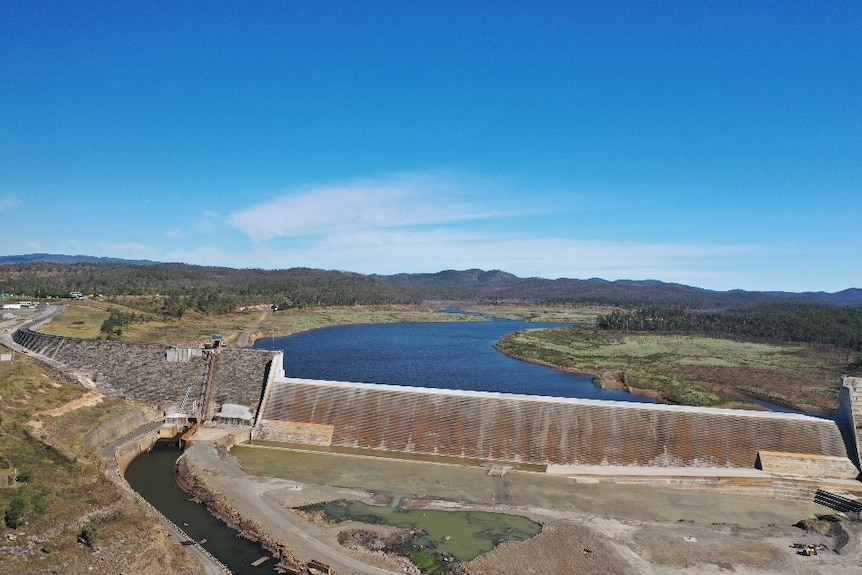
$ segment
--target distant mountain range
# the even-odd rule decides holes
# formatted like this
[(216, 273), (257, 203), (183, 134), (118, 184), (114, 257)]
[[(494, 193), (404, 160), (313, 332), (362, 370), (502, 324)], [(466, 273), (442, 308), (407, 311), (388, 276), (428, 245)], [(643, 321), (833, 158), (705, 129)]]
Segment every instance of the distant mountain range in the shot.
[[(65, 289), (107, 291), (121, 279), (125, 282), (122, 293), (155, 293), (178, 286), (210, 289), (233, 294), (239, 285), (246, 294), (258, 287), (258, 294), (286, 294), (295, 300), (300, 292), (311, 302), (337, 285), (344, 294), (336, 302), (390, 302), (429, 299), (471, 299), (553, 304), (611, 305), (630, 307), (677, 307), (706, 310), (721, 310), (780, 305), (798, 305), (811, 304), (862, 307), (862, 289), (853, 288), (834, 293), (820, 292), (760, 292), (739, 290), (717, 291), (654, 280), (552, 279), (522, 278), (500, 270), (447, 270), (434, 273), (406, 273), (391, 275), (364, 275), (355, 273), (295, 268), (288, 270), (250, 270), (75, 255), (30, 254), (26, 255), (0, 256), (0, 290), (14, 291), (16, 286), (8, 272), (4, 274), (3, 265), (16, 267), (19, 290), (30, 290), (36, 281), (61, 293)], [(22, 276), (29, 276), (29, 284), (21, 283)], [(82, 265), (91, 269), (88, 274), (79, 269)], [(65, 284), (59, 281), (63, 277), (68, 278)]]
[(35, 254), (0, 256), (0, 265), (5, 264), (23, 264), (39, 262), (70, 264), (84, 263), (91, 264), (155, 265), (161, 263), (148, 260), (132, 260), (117, 258), (100, 257), (81, 255), (67, 255), (57, 254), (35, 253)]
[(659, 305), (722, 309), (733, 307), (760, 305), (772, 303), (801, 303), (862, 307), (862, 289), (853, 288), (834, 293), (820, 292), (762, 292), (738, 290), (717, 291), (654, 280), (642, 280), (566, 279), (520, 278), (512, 274), (497, 270), (487, 271), (472, 269), (463, 271), (448, 270), (435, 273), (376, 276), (391, 283), (440, 289), (461, 289), (474, 290), (486, 296), (492, 296), (502, 299), (522, 299), (526, 297), (546, 302), (595, 303), (607, 303), (621, 305)]

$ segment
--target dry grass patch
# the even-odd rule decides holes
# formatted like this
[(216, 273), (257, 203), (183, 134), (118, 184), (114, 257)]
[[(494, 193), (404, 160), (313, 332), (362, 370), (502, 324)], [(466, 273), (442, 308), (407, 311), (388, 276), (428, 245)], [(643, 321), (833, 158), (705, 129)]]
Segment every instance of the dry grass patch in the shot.
[(337, 325), (412, 322), (484, 321), (476, 313), (506, 319), (548, 323), (594, 323), (596, 316), (610, 312), (608, 308), (563, 306), (522, 306), (506, 305), (484, 306), (463, 306), (465, 314), (441, 313), (437, 310), (447, 306), (443, 301), (422, 306), (400, 305), (326, 307), (281, 310), (273, 312), (252, 310), (220, 315), (207, 316), (187, 311), (181, 319), (169, 318), (139, 310), (154, 305), (151, 301), (126, 299), (109, 302), (90, 301), (70, 304), (65, 312), (39, 330), (44, 333), (64, 336), (96, 339), (106, 337), (99, 329), (111, 311), (136, 314), (138, 318), (133, 322), (122, 327), (122, 335), (116, 339), (127, 341), (181, 345), (198, 345), (209, 342), (213, 333), (225, 335), (225, 344), (236, 345), (244, 331), (250, 332), (250, 343), (257, 339), (268, 337), (282, 337), (314, 329)]
[(68, 305), (63, 313), (55, 316), (50, 322), (39, 328), (39, 332), (58, 336), (88, 339), (94, 339), (103, 335), (100, 331), (101, 325), (109, 317), (109, 312), (101, 306), (81, 305)]
[[(352, 306), (281, 310), (276, 312), (246, 311), (222, 315), (208, 316), (187, 312), (183, 318), (175, 319), (141, 315), (137, 321), (123, 326), (120, 340), (150, 343), (160, 343), (178, 345), (197, 345), (209, 342), (212, 334), (217, 333), (224, 335), (227, 345), (235, 345), (244, 331), (249, 330), (251, 334), (250, 342), (263, 337), (282, 337), (313, 329), (336, 325), (403, 322), (477, 321), (482, 319), (471, 315), (441, 314), (430, 308), (418, 306)], [(64, 324), (82, 321), (88, 324), (92, 339), (104, 336), (98, 331), (107, 315), (92, 314), (88, 318), (79, 315), (70, 321), (64, 320)], [(43, 328), (45, 333), (56, 333)], [(61, 314), (61, 318), (67, 315), (68, 311)]]
[(498, 349), (515, 357), (567, 370), (591, 374), (605, 381), (615, 381), (633, 388), (655, 393), (667, 402), (691, 405), (717, 405), (734, 406), (750, 397), (807, 411), (831, 413), (837, 408), (838, 382), (847, 362), (847, 351), (804, 345), (771, 345), (695, 336), (609, 333), (592, 328), (565, 328), (552, 330), (527, 330), (508, 335), (498, 343)]
[[(165, 544), (165, 531), (131, 499), (106, 478), (100, 460), (83, 448), (83, 435), (96, 424), (125, 412), (131, 406), (116, 398), (107, 398), (98, 405), (84, 405), (61, 414), (62, 406), (74, 407), (87, 390), (51, 378), (38, 366), (27, 359), (0, 365), (0, 467), (17, 470), (17, 478), (12, 487), (0, 488), (0, 515), (11, 507), (21, 510), (21, 523), (14, 526), (1, 523), (0, 571), (4, 573), (83, 573), (89, 571), (103, 573), (190, 572), (195, 566), (183, 549)], [(82, 544), (79, 539), (85, 525), (93, 525), (91, 545)], [(40, 420), (42, 427), (35, 436), (27, 432), (30, 420)], [(144, 558), (149, 567), (139, 568)]]
[(614, 308), (599, 306), (527, 306), (511, 304), (506, 304), (484, 305), (464, 305), (462, 309), (469, 312), (478, 313), (495, 318), (517, 320), (539, 323), (570, 323), (594, 325), (597, 317), (611, 313)]

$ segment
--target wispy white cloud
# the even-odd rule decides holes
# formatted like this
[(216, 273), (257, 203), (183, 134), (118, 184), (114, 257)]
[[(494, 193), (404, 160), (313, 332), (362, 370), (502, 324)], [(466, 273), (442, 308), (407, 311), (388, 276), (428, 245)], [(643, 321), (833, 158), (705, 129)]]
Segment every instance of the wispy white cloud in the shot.
[(523, 276), (582, 278), (586, 277), (623, 278), (667, 278), (672, 269), (675, 277), (713, 268), (718, 260), (746, 256), (753, 250), (743, 246), (721, 246), (595, 241), (587, 241), (565, 238), (533, 238), (437, 231), (421, 232), (401, 230), (333, 235), (292, 253), (306, 261), (304, 265), (314, 265), (314, 261), (327, 262), (327, 267), (372, 273), (422, 272), (466, 268), (501, 269)]
[(500, 235), (440, 230), (370, 230), (328, 235), (280, 247), (264, 243), (255, 244), (245, 253), (229, 253), (212, 247), (171, 253), (171, 261), (192, 261), (206, 265), (272, 268), (308, 267), (380, 274), (434, 272), (446, 269), (500, 269), (524, 277), (560, 278), (651, 279), (724, 289), (740, 287), (740, 278), (732, 276), (736, 261), (745, 260), (759, 250), (752, 247), (593, 241), (585, 241), (563, 238), (516, 238)]
[[(209, 251), (183, 254), (183, 258), (242, 267), (284, 268), (302, 266), (382, 274), (475, 268), (504, 270), (523, 277), (637, 279), (652, 278), (696, 285), (719, 284), (736, 261), (745, 260), (760, 248), (741, 245), (698, 245), (668, 242), (602, 241), (579, 239), (577, 225), (551, 230), (545, 224), (551, 214), (559, 216), (560, 206), (536, 203), (532, 193), (512, 193), (511, 186), (456, 174), (411, 174), (296, 189), (272, 200), (234, 212), (226, 221), (254, 242), (247, 253), (241, 255)], [(565, 211), (577, 211), (581, 195), (564, 193)], [(494, 194), (501, 184), (508, 194)]]
[(22, 203), (20, 199), (13, 195), (7, 196), (0, 196), (0, 212), (12, 209), (18, 206)]
[(483, 193), (487, 182), (445, 174), (407, 174), (378, 179), (367, 179), (344, 183), (300, 188), (268, 202), (258, 204), (236, 212), (228, 218), (228, 222), (258, 242), (279, 238), (329, 234), (352, 230), (389, 229), (459, 222), (503, 216), (505, 212), (498, 207), (488, 208), (472, 202), (467, 198)]
[(212, 210), (206, 210), (198, 219), (195, 224), (195, 228), (198, 233), (207, 234), (211, 233), (219, 228), (222, 224), (223, 220), (223, 216)]

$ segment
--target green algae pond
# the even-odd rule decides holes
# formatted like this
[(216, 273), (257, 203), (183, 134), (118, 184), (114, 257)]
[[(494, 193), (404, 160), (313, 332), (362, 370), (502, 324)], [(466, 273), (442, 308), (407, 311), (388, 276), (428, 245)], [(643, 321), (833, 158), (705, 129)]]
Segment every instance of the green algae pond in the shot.
[[(503, 541), (523, 541), (541, 532), (541, 525), (521, 516), (503, 513), (456, 510), (407, 509), (404, 502), (426, 498), (480, 505), (486, 505), (507, 498), (510, 490), (507, 481), (512, 474), (502, 477), (490, 477), (487, 469), (478, 465), (460, 466), (422, 461), (402, 461), (386, 458), (353, 456), (259, 446), (240, 445), (232, 448), (231, 453), (241, 464), (244, 471), (253, 475), (282, 478), (302, 483), (364, 489), (391, 503), (382, 506), (370, 505), (357, 501), (339, 500), (298, 508), (308, 513), (322, 513), (331, 521), (355, 521), (367, 524), (392, 526), (403, 530), (399, 537), (375, 542), (378, 550), (407, 557), (427, 575), (447, 573), (450, 566), (470, 560), (492, 549)], [(529, 474), (534, 478), (540, 474)]]
[(322, 512), (329, 520), (338, 522), (353, 521), (369, 524), (380, 524), (398, 527), (408, 531), (390, 537), (377, 545), (384, 551), (409, 557), (425, 574), (432, 575), (447, 573), (450, 565), (468, 561), (491, 550), (497, 545), (505, 541), (523, 541), (541, 532), (541, 525), (525, 517), (500, 513), (471, 511), (446, 511), (425, 509), (407, 510), (398, 507), (369, 505), (358, 501), (337, 500), (299, 508), (307, 512)]

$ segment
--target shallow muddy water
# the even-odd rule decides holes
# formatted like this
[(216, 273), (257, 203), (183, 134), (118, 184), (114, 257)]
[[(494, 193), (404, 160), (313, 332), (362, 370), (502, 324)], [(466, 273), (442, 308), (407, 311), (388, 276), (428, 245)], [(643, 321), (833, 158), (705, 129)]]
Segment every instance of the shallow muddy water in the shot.
[(540, 525), (524, 517), (499, 513), (467, 511), (410, 510), (394, 507), (376, 506), (354, 501), (339, 500), (312, 506), (307, 509), (324, 511), (330, 519), (338, 521), (359, 521), (365, 523), (389, 525), (407, 529), (421, 529), (421, 535), (413, 540), (412, 544), (428, 550), (437, 555), (450, 555), (459, 561), (465, 562), (491, 550), (503, 541), (520, 541), (531, 538), (542, 530)]

